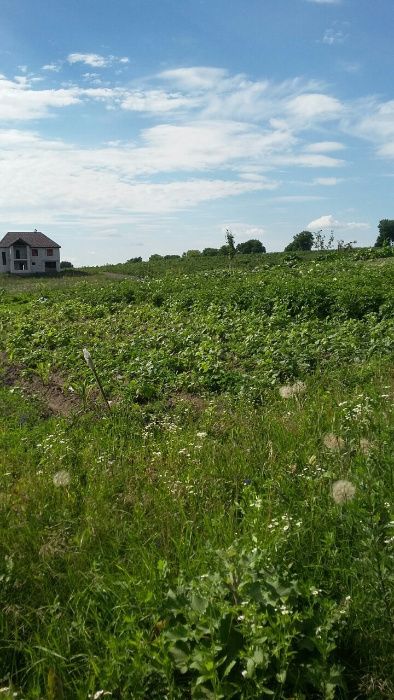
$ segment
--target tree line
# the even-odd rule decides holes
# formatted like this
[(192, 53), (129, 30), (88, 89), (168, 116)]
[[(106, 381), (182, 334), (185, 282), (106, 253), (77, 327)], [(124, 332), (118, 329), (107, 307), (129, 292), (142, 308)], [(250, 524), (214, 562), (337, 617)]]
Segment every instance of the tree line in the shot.
[[(190, 249), (182, 253), (182, 255), (172, 254), (163, 255), (155, 254), (150, 256), (149, 261), (180, 259), (204, 256), (214, 256), (225, 255), (231, 258), (238, 254), (257, 254), (266, 253), (266, 248), (259, 239), (252, 239), (236, 244), (232, 232), (228, 229), (226, 233), (226, 243), (218, 248), (206, 247), (201, 251), (197, 249)], [(335, 243), (337, 250), (350, 250), (358, 241), (350, 241), (338, 240), (334, 242), (334, 231), (326, 235), (322, 230), (314, 233), (308, 230), (304, 230), (294, 235), (293, 240), (284, 248), (285, 252), (289, 252), (319, 250), (329, 250), (334, 248)], [(394, 245), (394, 219), (381, 219), (378, 228), (379, 233), (375, 243), (375, 247)], [(126, 262), (142, 262), (142, 257), (135, 257)]]
[[(317, 250), (331, 249), (334, 245), (334, 234), (332, 230), (327, 240), (322, 230), (315, 233), (305, 230), (294, 236), (292, 241), (286, 246), (285, 251), (310, 251), (313, 247)], [(394, 244), (394, 220), (381, 219), (378, 226), (379, 233), (374, 247), (381, 247)], [(337, 250), (342, 250), (351, 249), (358, 241), (345, 242), (344, 240), (336, 240)]]

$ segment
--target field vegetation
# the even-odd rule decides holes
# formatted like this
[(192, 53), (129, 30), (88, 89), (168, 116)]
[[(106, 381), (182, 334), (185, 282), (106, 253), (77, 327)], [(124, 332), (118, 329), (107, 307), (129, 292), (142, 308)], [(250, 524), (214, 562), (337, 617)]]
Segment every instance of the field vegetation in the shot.
[[(394, 698), (394, 571), (393, 430), (394, 266), (390, 248), (338, 252), (199, 256), (65, 272), (55, 278), (0, 278), (0, 349), (3, 359), (0, 377), (0, 691), (3, 698), (46, 700), (99, 698), (194, 699), (278, 699)], [(104, 401), (82, 351), (88, 349), (110, 406)]]

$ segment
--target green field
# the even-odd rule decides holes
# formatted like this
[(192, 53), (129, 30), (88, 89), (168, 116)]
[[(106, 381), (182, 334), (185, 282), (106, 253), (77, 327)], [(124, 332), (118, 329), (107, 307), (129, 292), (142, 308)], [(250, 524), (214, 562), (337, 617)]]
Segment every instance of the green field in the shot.
[[(344, 253), (239, 255), (229, 268), (228, 258), (198, 258), (108, 266), (46, 279), (0, 277), (0, 529), (0, 697), (84, 700), (88, 698), (235, 699), (394, 698), (394, 563), (393, 437), (394, 259), (390, 249)], [(108, 407), (82, 354), (89, 350), (109, 403)]]

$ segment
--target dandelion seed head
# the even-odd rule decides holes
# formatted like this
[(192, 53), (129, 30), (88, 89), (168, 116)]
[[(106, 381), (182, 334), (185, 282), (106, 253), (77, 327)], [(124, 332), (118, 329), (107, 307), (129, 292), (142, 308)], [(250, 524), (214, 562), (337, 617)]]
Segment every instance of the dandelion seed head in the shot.
[(93, 369), (93, 362), (89, 351), (85, 348), (83, 348), (83, 355), (86, 363), (90, 369)]
[(331, 433), (329, 433), (324, 436), (323, 442), (325, 447), (333, 451), (339, 451), (344, 448), (345, 444), (344, 439)]
[(365, 438), (361, 438), (359, 443), (360, 445), (360, 449), (363, 454), (368, 455), (371, 451), (372, 444)]
[(279, 387), (279, 393), (282, 398), (289, 398), (300, 395), (305, 392), (306, 388), (306, 384), (301, 381), (297, 381), (291, 385), (290, 384)]
[(354, 498), (356, 490), (355, 486), (351, 482), (347, 480), (338, 480), (333, 483), (332, 490), (332, 496), (335, 503), (340, 504), (346, 503)]
[(56, 472), (53, 477), (53, 484), (57, 487), (66, 487), (70, 484), (71, 480), (71, 477), (69, 472), (65, 470), (61, 470), (57, 472)]

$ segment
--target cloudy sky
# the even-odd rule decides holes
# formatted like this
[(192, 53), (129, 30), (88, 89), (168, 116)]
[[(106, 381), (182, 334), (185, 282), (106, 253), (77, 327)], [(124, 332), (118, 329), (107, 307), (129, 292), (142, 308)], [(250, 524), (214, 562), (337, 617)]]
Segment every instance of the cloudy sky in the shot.
[(1, 0), (0, 13), (0, 235), (9, 230), (42, 230), (62, 245), (62, 257), (78, 264), (98, 264), (158, 253), (179, 253), (190, 248), (223, 245), (225, 227), (231, 227), (237, 242), (259, 237), (269, 250), (280, 250), (302, 229), (334, 231), (335, 237), (368, 246), (376, 239), (378, 220), (394, 217), (394, 97), (392, 32), (394, 17), (394, 0), (125, 0)]

